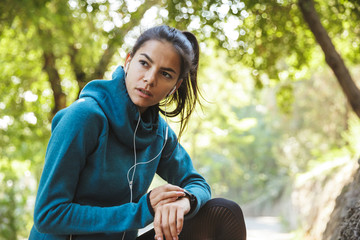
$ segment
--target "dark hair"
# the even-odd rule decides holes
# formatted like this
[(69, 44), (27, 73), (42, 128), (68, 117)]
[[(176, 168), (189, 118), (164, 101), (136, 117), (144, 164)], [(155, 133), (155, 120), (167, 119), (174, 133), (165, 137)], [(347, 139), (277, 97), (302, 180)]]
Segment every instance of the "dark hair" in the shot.
[[(197, 81), (197, 75), (199, 60), (199, 45), (195, 36), (191, 32), (183, 31), (164, 25), (148, 29), (143, 33), (140, 36), (137, 40), (130, 54), (133, 57), (138, 49), (146, 42), (150, 40), (166, 41), (172, 44), (180, 57), (181, 61), (179, 80), (182, 78), (183, 82), (175, 93), (168, 97), (169, 99), (165, 100), (169, 104), (174, 104), (175, 108), (171, 111), (166, 113), (166, 117), (174, 117), (180, 115), (180, 125), (179, 138), (186, 127), (190, 116), (194, 109), (196, 104), (199, 100), (199, 91)], [(163, 115), (165, 111), (159, 107), (164, 106), (166, 102), (161, 102), (156, 106)]]

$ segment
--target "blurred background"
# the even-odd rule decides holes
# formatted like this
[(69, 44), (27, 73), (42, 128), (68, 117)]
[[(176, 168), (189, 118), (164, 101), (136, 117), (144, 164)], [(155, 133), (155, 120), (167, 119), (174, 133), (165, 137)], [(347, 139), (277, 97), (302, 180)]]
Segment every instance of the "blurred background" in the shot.
[[(201, 50), (199, 74), (200, 87), (204, 98), (202, 108), (198, 107), (181, 141), (192, 157), (194, 164), (211, 185), (214, 197), (226, 197), (238, 202), (242, 207), (250, 225), (254, 219), (274, 219), (288, 235), (286, 239), (346, 239), (352, 222), (348, 209), (360, 209), (356, 202), (360, 198), (358, 164), (360, 149), (360, 79), (360, 3), (356, 0), (275, 0), (271, 1), (253, 0), (202, 0), (196, 1), (170, 0), (0, 0), (0, 240), (27, 239), (31, 226), (37, 186), (42, 171), (52, 118), (56, 112), (72, 103), (86, 83), (93, 79), (109, 79), (115, 68), (123, 63), (127, 53), (140, 33), (151, 26), (162, 24), (193, 32), (199, 39)], [(254, 232), (261, 232), (265, 227), (261, 227)], [(177, 122), (172, 122), (173, 128), (177, 128)], [(255, 235), (249, 235), (249, 239), (255, 239)]]

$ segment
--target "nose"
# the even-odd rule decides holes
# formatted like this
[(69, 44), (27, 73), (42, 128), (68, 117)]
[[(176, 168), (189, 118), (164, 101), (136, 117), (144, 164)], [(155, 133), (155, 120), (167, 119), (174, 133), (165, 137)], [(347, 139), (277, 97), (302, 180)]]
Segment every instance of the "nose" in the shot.
[(144, 81), (148, 83), (147, 84), (151, 86), (152, 87), (156, 86), (156, 69), (150, 69), (147, 71), (146, 72), (144, 77)]

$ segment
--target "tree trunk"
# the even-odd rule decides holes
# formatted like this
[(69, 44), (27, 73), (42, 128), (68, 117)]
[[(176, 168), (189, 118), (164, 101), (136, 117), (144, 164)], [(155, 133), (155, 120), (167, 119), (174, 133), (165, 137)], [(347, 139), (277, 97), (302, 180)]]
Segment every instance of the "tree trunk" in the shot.
[(80, 62), (81, 61), (77, 59), (78, 53), (79, 50), (74, 46), (76, 45), (71, 45), (73, 46), (69, 46), (69, 52), (68, 54), (70, 58), (71, 65), (77, 81), (79, 89), (79, 94), (81, 90), (85, 85), (86, 85), (87, 81), (86, 73), (84, 71)]
[(56, 59), (53, 53), (53, 52), (45, 50), (43, 54), (44, 60), (44, 66), (43, 68), (46, 72), (48, 76), (51, 87), (53, 91), (54, 101), (54, 106), (52, 110), (52, 116), (53, 116), (60, 110), (66, 107), (66, 96), (64, 92), (62, 91), (61, 82), (60, 76), (55, 66), (55, 61)]
[(338, 81), (350, 104), (353, 110), (357, 115), (360, 119), (360, 91), (354, 82), (343, 60), (339, 54), (336, 50), (330, 38), (321, 23), (318, 15), (315, 9), (313, 0), (299, 0), (298, 3), (301, 10), (304, 18), (308, 24), (310, 29), (314, 35), (317, 41), (321, 47), (325, 55), (325, 59), (327, 63), (333, 71)]
[(51, 88), (53, 92), (54, 104), (51, 114), (50, 118), (52, 119), (55, 114), (60, 110), (66, 107), (66, 95), (63, 91), (61, 85), (61, 79), (58, 71), (56, 67), (56, 57), (53, 51), (52, 42), (52, 35), (51, 31), (47, 29), (42, 29), (44, 28), (37, 24), (37, 30), (42, 48), (43, 52), (43, 59), (44, 61), (43, 70), (47, 73)]
[[(360, 118), (360, 91), (353, 80), (339, 53), (336, 50), (330, 38), (321, 23), (318, 15), (315, 9), (313, 0), (298, 0), (298, 3), (304, 18), (315, 37), (318, 43), (321, 47), (325, 55), (325, 59), (327, 63), (333, 71), (349, 103), (356, 115)], [(352, 240), (359, 239), (360, 235), (359, 223), (360, 213), (360, 205), (359, 201), (360, 191), (360, 174), (359, 170), (354, 180), (354, 181), (347, 186), (343, 188), (342, 192), (337, 198), (334, 211), (333, 211), (324, 233), (323, 234), (323, 240)]]
[[(356, 171), (353, 181), (343, 188), (342, 193), (337, 197), (335, 207), (330, 217), (330, 221), (328, 222), (322, 238), (324, 240), (350, 240), (356, 239), (358, 240), (360, 235), (355, 235), (360, 233), (360, 229), (358, 225), (359, 221), (354, 224), (354, 219), (357, 219), (360, 215), (360, 207), (359, 203), (360, 189), (360, 168)], [(360, 158), (358, 162), (360, 165)], [(353, 238), (350, 237), (351, 234)]]
[(357, 201), (357, 202), (354, 207), (350, 208), (344, 222), (341, 227), (340, 232), (340, 240), (359, 240), (360, 236), (360, 229), (359, 225), (360, 219), (360, 201)]

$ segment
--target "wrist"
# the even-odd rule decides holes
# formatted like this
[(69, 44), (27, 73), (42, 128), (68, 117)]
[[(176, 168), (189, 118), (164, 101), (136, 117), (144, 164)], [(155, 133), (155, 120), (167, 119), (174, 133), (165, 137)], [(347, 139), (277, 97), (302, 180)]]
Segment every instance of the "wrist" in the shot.
[(147, 195), (147, 202), (149, 211), (154, 218), (155, 214), (155, 213), (153, 208), (151, 204), (150, 197), (151, 190)]
[(181, 198), (184, 198), (188, 200), (189, 202), (190, 209), (189, 210), (187, 213), (188, 214), (192, 213), (195, 209), (197, 205), (197, 200), (195, 196), (195, 195), (192, 194), (186, 190), (184, 190), (185, 196)]

